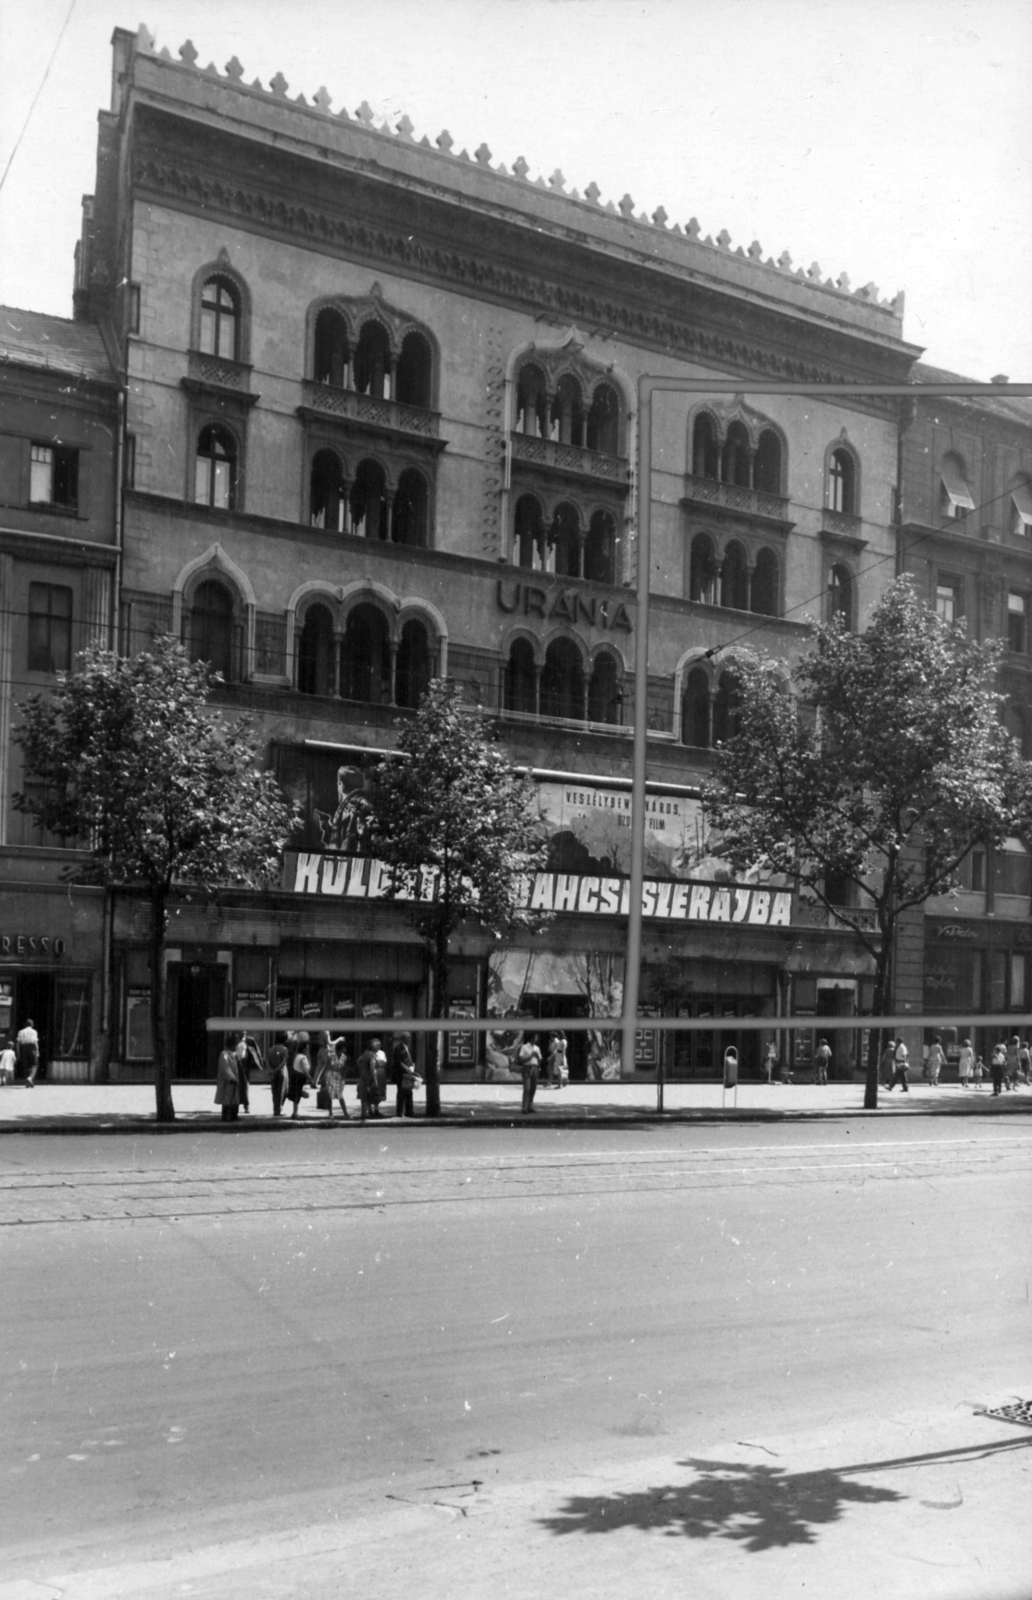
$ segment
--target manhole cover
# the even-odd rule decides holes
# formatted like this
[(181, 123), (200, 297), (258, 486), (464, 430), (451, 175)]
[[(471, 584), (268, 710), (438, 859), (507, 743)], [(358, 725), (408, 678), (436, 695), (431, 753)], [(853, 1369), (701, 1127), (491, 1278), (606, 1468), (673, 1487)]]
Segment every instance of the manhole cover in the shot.
[(1022, 1425), (1032, 1426), (1032, 1401), (1026, 1400), (1020, 1400), (1010, 1404), (986, 1410), (984, 1415)]

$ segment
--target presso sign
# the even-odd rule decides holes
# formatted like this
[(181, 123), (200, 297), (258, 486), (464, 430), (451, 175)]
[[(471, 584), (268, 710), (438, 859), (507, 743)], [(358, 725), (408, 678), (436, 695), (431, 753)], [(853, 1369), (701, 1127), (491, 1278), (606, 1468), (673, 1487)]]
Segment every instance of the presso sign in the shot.
[(0, 938), (0, 957), (39, 958), (61, 957), (65, 954), (66, 942), (63, 937), (52, 938), (48, 936), (21, 934), (2, 934)]
[[(761, 886), (665, 879), (645, 881), (642, 893), (642, 915), (657, 920), (766, 927), (788, 927), (791, 923), (791, 891)], [(439, 873), (431, 868), (405, 874), (393, 888), (389, 868), (375, 859), (290, 851), (285, 855), (283, 885), (288, 891), (309, 896), (366, 900), (435, 901), (439, 890)], [(523, 878), (521, 902), (531, 910), (594, 916), (627, 916), (629, 909), (630, 886), (627, 878), (543, 872)]]

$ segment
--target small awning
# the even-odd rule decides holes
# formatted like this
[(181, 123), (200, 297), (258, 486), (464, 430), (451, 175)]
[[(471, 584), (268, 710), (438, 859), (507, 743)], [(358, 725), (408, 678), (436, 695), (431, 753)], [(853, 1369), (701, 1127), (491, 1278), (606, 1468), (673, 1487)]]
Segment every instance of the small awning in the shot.
[(1032, 487), (1027, 483), (1021, 483), (1012, 490), (1012, 498), (1020, 524), (1025, 532), (1032, 532)]
[(970, 510), (975, 510), (975, 504), (967, 484), (955, 465), (949, 461), (943, 461), (940, 471), (941, 479), (948, 498), (953, 506)]

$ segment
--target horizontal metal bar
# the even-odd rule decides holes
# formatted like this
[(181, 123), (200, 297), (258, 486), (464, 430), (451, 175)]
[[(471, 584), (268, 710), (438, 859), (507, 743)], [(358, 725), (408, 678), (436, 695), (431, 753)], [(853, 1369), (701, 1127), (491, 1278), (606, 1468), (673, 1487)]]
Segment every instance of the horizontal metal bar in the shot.
[[(415, 1018), (343, 1019), (338, 1017), (259, 1019), (217, 1017), (206, 1019), (207, 1032), (277, 1033), (297, 1030), (366, 1033), (502, 1032), (520, 1029), (537, 1033), (560, 1028), (567, 1032), (600, 1031), (619, 1032), (623, 1025), (623, 1017), (545, 1017), (516, 1016), (491, 1018)], [(637, 1016), (634, 1021), (635, 1029), (668, 1032), (781, 1032), (812, 1029), (822, 1032), (876, 1028), (896, 1031), (918, 1027), (936, 1029), (954, 1026), (970, 1030), (976, 1027), (997, 1028), (1011, 1033), (1032, 1028), (1032, 1013), (976, 1015), (958, 1013), (953, 1015), (750, 1017), (672, 1018)]]

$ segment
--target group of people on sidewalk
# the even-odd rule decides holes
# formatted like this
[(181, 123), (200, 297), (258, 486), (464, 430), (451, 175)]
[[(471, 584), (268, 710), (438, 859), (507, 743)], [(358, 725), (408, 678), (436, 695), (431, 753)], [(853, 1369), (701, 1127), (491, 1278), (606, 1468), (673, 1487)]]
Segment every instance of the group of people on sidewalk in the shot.
[[(522, 1081), (522, 1114), (534, 1113), (534, 1100), (542, 1070), (543, 1061), (542, 1052), (535, 1035), (527, 1033), (516, 1058)], [(567, 1054), (568, 1047), (565, 1033), (561, 1028), (550, 1033), (548, 1041), (545, 1084), (558, 1090), (564, 1088), (569, 1081)]]
[[(1032, 1085), (1032, 1045), (1014, 1034), (1009, 1041), (1001, 1040), (991, 1049), (989, 1069), (993, 1096), (999, 1096), (1005, 1090), (1014, 1090), (1021, 1081)], [(883, 1085), (889, 1092), (898, 1085), (904, 1094), (909, 1092), (909, 1050), (901, 1038), (897, 1037), (886, 1045), (881, 1058), (881, 1076)], [(986, 1070), (984, 1058), (976, 1053), (969, 1038), (964, 1038), (958, 1057), (958, 1080), (960, 1087), (980, 1090)], [(930, 1045), (922, 1067), (922, 1076), (929, 1087), (939, 1087), (941, 1073), (946, 1064), (946, 1056), (940, 1035), (936, 1035)]]
[[(336, 1102), (344, 1120), (350, 1119), (345, 1100), (345, 1082), (353, 1067), (344, 1036), (333, 1040), (327, 1030), (317, 1034), (314, 1062), (308, 1031), (289, 1032), (270, 1046), (265, 1061), (254, 1037), (243, 1031), (235, 1042), (227, 1041), (219, 1055), (216, 1079), (215, 1103), (221, 1107), (222, 1121), (236, 1121), (241, 1109), (249, 1112), (251, 1074), (267, 1069), (274, 1117), (280, 1117), (286, 1104), (292, 1105), (291, 1119), (299, 1118), (302, 1101), (314, 1093), (317, 1110), (325, 1110), (332, 1121)], [(404, 1031), (394, 1040), (390, 1070), (379, 1037), (373, 1036), (354, 1064), (360, 1121), (381, 1116), (380, 1107), (387, 1095), (388, 1076), (396, 1089), (395, 1113), (399, 1118), (414, 1117), (414, 1093), (422, 1083), (411, 1054), (411, 1035)]]
[(17, 1066), (23, 1070), (26, 1089), (34, 1088), (40, 1064), (40, 1040), (33, 1019), (29, 1018), (17, 1034), (13, 1043), (7, 1035), (0, 1035), (0, 1087), (14, 1084)]

